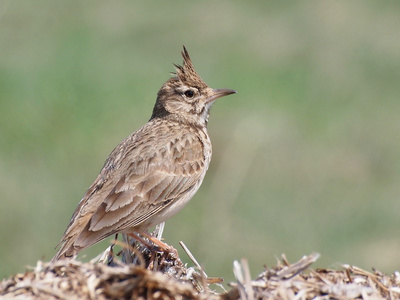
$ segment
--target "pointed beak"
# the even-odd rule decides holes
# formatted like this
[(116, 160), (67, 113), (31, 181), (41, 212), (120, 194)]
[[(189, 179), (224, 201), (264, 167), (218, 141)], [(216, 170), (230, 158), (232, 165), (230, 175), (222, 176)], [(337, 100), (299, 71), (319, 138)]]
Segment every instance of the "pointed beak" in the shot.
[(207, 102), (208, 103), (213, 101), (221, 97), (237, 93), (235, 90), (229, 89), (212, 89), (211, 95), (208, 97)]

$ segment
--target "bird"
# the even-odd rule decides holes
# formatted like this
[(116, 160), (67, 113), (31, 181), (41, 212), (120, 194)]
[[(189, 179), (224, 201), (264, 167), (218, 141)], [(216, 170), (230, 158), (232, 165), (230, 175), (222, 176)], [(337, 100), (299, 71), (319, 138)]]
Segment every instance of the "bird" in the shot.
[(151, 117), (148, 122), (117, 145), (107, 158), (101, 171), (76, 208), (58, 246), (59, 248), (52, 261), (63, 259), (75, 258), (78, 252), (95, 244), (114, 234), (121, 233), (125, 234), (144, 233), (150, 228), (163, 222), (174, 215), (184, 207), (199, 189), (210, 163), (212, 152), (211, 142), (207, 129), (210, 109), (215, 100), (221, 97), (236, 93), (233, 89), (214, 89), (209, 87), (196, 72), (186, 47), (182, 46), (183, 65), (174, 65), (177, 71), (161, 87), (158, 93)]

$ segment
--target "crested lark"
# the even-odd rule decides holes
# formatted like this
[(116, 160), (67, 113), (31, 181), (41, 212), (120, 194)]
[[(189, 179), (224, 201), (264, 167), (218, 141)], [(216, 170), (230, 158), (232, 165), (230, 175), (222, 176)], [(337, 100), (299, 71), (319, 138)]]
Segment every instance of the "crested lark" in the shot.
[(78, 252), (116, 233), (141, 233), (171, 217), (184, 207), (200, 187), (210, 162), (212, 149), (207, 129), (210, 108), (215, 99), (237, 92), (229, 89), (211, 89), (196, 72), (185, 46), (182, 53), (184, 61), (182, 66), (176, 65), (176, 77), (170, 78), (159, 90), (151, 118), (145, 125), (130, 135), (111, 152), (98, 176), (78, 205), (60, 242), (61, 247), (52, 260), (75, 257)]

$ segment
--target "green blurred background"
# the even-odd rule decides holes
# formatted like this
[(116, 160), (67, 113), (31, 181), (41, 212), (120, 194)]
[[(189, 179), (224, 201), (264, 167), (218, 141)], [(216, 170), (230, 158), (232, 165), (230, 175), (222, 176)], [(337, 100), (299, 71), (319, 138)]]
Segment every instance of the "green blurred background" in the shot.
[[(400, 269), (400, 120), (400, 1), (206, 1), (202, 2), (176, 1), (162, 2), (140, 1), (0, 1), (0, 278), (23, 271), (40, 259), (49, 260), (78, 202), (95, 178), (113, 147), (148, 120), (159, 88), (174, 70), (172, 63), (182, 63), (180, 51), (185, 44), (199, 73), (211, 87), (236, 89), (238, 94), (217, 101), (212, 110), (209, 125), (214, 151), (212, 163), (202, 187), (187, 207), (166, 223), (165, 240), (177, 248), (185, 262), (190, 262), (177, 243), (183, 240), (210, 276), (224, 276), (226, 281), (233, 280), (232, 261), (244, 257), (248, 259), (253, 277), (261, 271), (264, 264), (271, 266), (282, 252), (292, 261), (315, 251), (323, 254), (315, 266), (337, 268), (343, 263), (390, 272)], [(93, 257), (108, 245), (109, 240), (85, 252), (87, 257)]]

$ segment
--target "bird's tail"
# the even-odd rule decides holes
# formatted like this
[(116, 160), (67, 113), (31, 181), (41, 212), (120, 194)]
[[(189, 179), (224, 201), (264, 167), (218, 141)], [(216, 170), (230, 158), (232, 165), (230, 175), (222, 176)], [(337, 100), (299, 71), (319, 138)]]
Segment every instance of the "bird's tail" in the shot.
[(73, 244), (71, 245), (70, 246), (68, 242), (64, 242), (61, 246), (60, 248), (52, 259), (51, 262), (54, 262), (58, 260), (68, 259), (72, 259), (76, 257), (78, 252), (78, 251), (74, 246)]

